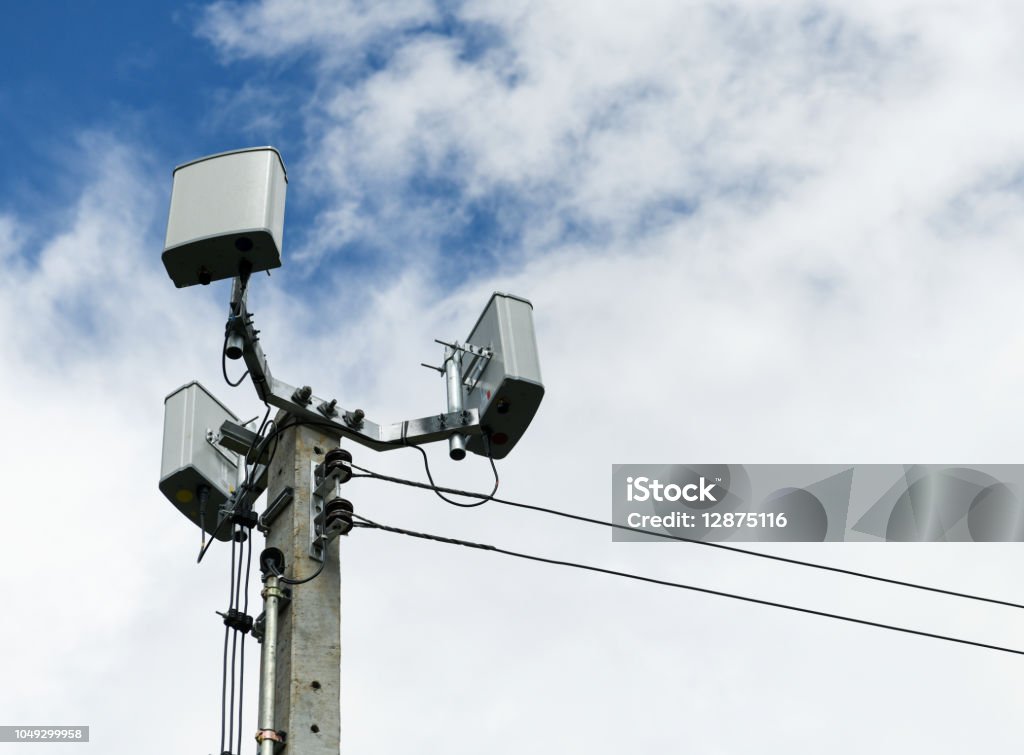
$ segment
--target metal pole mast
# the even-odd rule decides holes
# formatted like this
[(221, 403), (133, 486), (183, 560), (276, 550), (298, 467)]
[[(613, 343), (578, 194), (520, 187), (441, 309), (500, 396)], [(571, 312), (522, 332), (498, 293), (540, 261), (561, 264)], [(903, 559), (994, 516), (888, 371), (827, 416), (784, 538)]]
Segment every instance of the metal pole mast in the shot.
[[(340, 594), (339, 543), (337, 538), (319, 545), (325, 560), (321, 573), (309, 582), (290, 586), (290, 600), (280, 601), (274, 597), (279, 580), (268, 576), (265, 591), (267, 595), (260, 701), (260, 755), (271, 755), (279, 747), (267, 733), (282, 732), (287, 752), (305, 755), (338, 755), (340, 744)], [(323, 453), (338, 446), (338, 438), (318, 428), (297, 426), (283, 432), (268, 472), (268, 502), (283, 502), (268, 525), (267, 546), (281, 550), (286, 561), (285, 573), (290, 580), (300, 580), (312, 576), (322, 564), (310, 555), (310, 504), (313, 486), (312, 463), (323, 461)], [(276, 421), (283, 422), (286, 416), (282, 411)]]
[(265, 625), (262, 646), (259, 707), (257, 740), (259, 744), (259, 755), (273, 755), (275, 742), (282, 740), (275, 727), (276, 668), (277, 654), (278, 613), (282, 595), (278, 577), (271, 575), (267, 577), (263, 593), (265, 610)]

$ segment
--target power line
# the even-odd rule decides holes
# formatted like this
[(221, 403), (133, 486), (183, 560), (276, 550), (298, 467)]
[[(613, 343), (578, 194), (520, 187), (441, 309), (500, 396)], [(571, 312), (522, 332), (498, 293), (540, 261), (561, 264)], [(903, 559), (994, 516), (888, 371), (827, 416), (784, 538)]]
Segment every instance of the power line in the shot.
[[(248, 532), (248, 547), (238, 544), (244, 531), (241, 526), (233, 526), (229, 604), (227, 612), (216, 612), (224, 619), (225, 635), (222, 668), (221, 729), (221, 753), (231, 753), (235, 738), (235, 721), (238, 721), (237, 740), (238, 752), (241, 753), (241, 744), (244, 707), (245, 651), (246, 633), (251, 629), (251, 621), (246, 626), (252, 553), (252, 535)], [(228, 655), (229, 635), (231, 648), (230, 677), (228, 669)], [(236, 708), (235, 702), (236, 680), (238, 692), (238, 703)], [(246, 563), (243, 593), (243, 562)], [(239, 610), (244, 604), (244, 610)]]
[(418, 445), (404, 443), (405, 425), (403, 423), (403, 446), (413, 448), (421, 453), (427, 478), (430, 482), (430, 487), (439, 498), (452, 505), (463, 508), (472, 508), (482, 505), (488, 501), (493, 500), (499, 486), (499, 476), (492, 453), (489, 433), (484, 433), (484, 438), (487, 448), (487, 455), (494, 478), (494, 485), (490, 495), (474, 494), (479, 500), (469, 503), (463, 503), (451, 499), (442, 494), (443, 488), (439, 488), (434, 482), (430, 469), (428, 456), (423, 448)]
[(595, 572), (678, 589), (682, 589), (815, 616), (949, 642), (1017, 655), (1024, 655), (1024, 650), (1011, 648), (853, 617), (821, 611), (814, 609), (665, 580), (564, 560), (548, 558), (500, 548), (496, 546), (434, 535), (376, 523), (359, 515), (353, 514), (358, 519), (357, 526), (423, 539), (497, 553), (525, 560)]
[[(242, 631), (241, 637), (239, 680), (238, 725), (237, 753), (242, 754), (242, 732), (244, 712), (243, 700), (245, 677), (245, 646), (247, 631)], [(247, 534), (248, 546), (247, 550), (242, 613), (243, 617), (248, 617), (248, 610), (250, 587), (250, 579), (252, 559), (252, 551), (253, 533), (251, 529)], [(241, 569), (239, 569), (238, 579), (241, 580)]]
[[(234, 739), (235, 715), (236, 667), (238, 635), (239, 633), (236, 627), (232, 627), (231, 658), (231, 668), (229, 706), (228, 733), (227, 740), (229, 752)], [(235, 554), (238, 528), (232, 527), (232, 600), (229, 610), (229, 615), (234, 613), (237, 609), (240, 587), (239, 582), (236, 578), (235, 563)], [(241, 574), (241, 563), (242, 555), (240, 545), (237, 574), (240, 580)]]
[[(805, 560), (752, 550), (722, 543), (706, 541), (680, 535), (629, 526), (537, 505), (495, 497), (493, 493), (497, 491), (498, 475), (493, 458), (489, 458), (495, 478), (495, 486), (490, 495), (436, 485), (430, 473), (428, 460), (425, 450), (415, 444), (394, 443), (395, 447), (406, 447), (416, 449), (422, 455), (430, 484), (382, 474), (352, 463), (353, 468), (363, 473), (354, 476), (371, 478), (432, 491), (448, 502), (458, 504), (439, 494), (444, 493), (479, 499), (468, 507), (479, 505), (489, 500), (504, 505), (604, 527), (637, 533), (654, 537), (688, 543), (777, 562), (918, 590), (969, 600), (1024, 610), (1024, 604), (1000, 599), (933, 586)], [(261, 452), (272, 439), (277, 439), (284, 430), (301, 425), (317, 426), (330, 424), (310, 419), (295, 418), (291, 421), (276, 427), (257, 444)], [(277, 447), (275, 442), (271, 458)], [(212, 543), (212, 538), (207, 544), (207, 549)]]
[(220, 752), (224, 753), (224, 742), (226, 731), (226, 699), (227, 677), (227, 663), (230, 628), (225, 625), (224, 643), (222, 667), (222, 689), (221, 712), (221, 727)]
[[(494, 497), (489, 497), (496, 503), (512, 507), (544, 513), (568, 519), (615, 529), (648, 535), (654, 537), (689, 543), (778, 562), (835, 573), (858, 578), (965, 599), (1024, 610), (1024, 604), (957, 591), (799, 559), (747, 549), (731, 545), (646, 529), (638, 528), (536, 505)], [(421, 482), (381, 474), (353, 464), (353, 468), (365, 473), (352, 476), (370, 478), (423, 489), (476, 498), (480, 493), (438, 486)]]
[[(227, 719), (228, 660), (228, 651), (229, 637), (234, 637), (230, 626), (225, 620), (225, 629), (222, 670), (221, 721), (220, 744), (220, 752), (224, 752), (224, 745), (228, 730)], [(229, 614), (234, 608), (237, 585), (235, 575), (235, 541), (232, 536), (231, 571), (229, 586)], [(234, 647), (232, 647), (231, 676), (232, 682), (232, 708), (231, 713), (232, 723), (234, 719), (233, 699), (234, 667), (235, 660)], [(228, 737), (228, 748), (231, 744), (231, 737)]]

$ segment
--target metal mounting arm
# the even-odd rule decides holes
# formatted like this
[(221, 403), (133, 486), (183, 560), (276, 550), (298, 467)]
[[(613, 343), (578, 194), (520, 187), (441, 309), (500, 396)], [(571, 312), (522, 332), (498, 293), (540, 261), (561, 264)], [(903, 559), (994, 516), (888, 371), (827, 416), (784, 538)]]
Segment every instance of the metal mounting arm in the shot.
[(258, 395), (262, 401), (270, 403), (272, 378), (271, 373), (258, 338), (259, 331), (254, 328), (252, 317), (247, 308), (248, 276), (238, 276), (233, 282), (227, 327), (228, 347), (228, 356), (233, 359), (243, 358)]
[[(328, 399), (314, 395), (310, 386), (295, 387), (273, 377), (259, 342), (258, 331), (253, 326), (253, 319), (246, 306), (247, 282), (243, 277), (236, 277), (232, 288), (229, 319), (227, 325), (228, 357), (243, 359), (260, 399), (302, 420), (314, 421), (317, 425), (330, 427), (342, 436), (378, 451), (445, 440), (454, 436), (472, 436), (481, 434), (478, 410), (463, 409), (386, 425), (378, 424), (367, 418), (361, 408), (348, 411), (339, 406), (336, 399)], [(244, 453), (247, 447), (236, 451)]]

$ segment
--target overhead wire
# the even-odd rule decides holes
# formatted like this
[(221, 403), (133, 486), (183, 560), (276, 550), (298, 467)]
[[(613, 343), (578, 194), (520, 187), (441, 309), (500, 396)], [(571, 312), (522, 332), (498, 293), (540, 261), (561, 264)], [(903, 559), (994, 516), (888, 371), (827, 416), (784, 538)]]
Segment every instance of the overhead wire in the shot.
[(269, 565), (270, 571), (282, 582), (289, 585), (298, 585), (305, 584), (312, 581), (321, 574), (325, 566), (327, 558), (325, 551), (325, 556), (320, 565), (314, 573), (306, 578), (298, 579), (287, 577), (278, 571), (273, 564)]
[[(744, 548), (734, 545), (704, 540), (666, 532), (634, 527), (538, 505), (496, 497), (499, 479), (493, 456), (488, 456), (495, 478), (495, 486), (490, 494), (436, 485), (432, 476), (426, 451), (419, 445), (405, 442), (403, 427), (403, 440), (389, 445), (396, 447), (414, 448), (422, 455), (429, 483), (382, 474), (353, 463), (352, 468), (362, 473), (353, 477), (366, 477), (431, 491), (447, 502), (462, 507), (475, 507), (490, 501), (506, 506), (528, 510), (603, 527), (636, 533), (657, 538), (689, 543), (719, 550), (786, 564), (838, 574), (850, 577), (968, 600), (1018, 609), (1024, 609), (1023, 603), (964, 592), (827, 564)], [(331, 422), (294, 417), (267, 437), (271, 439), (288, 428), (301, 425), (333, 427)], [(479, 499), (470, 504), (462, 504), (445, 497), (443, 493)]]
[[(236, 671), (238, 629), (232, 626), (232, 633), (230, 696), (229, 708), (230, 714), (227, 740), (229, 748), (234, 740), (235, 707)], [(237, 610), (239, 586), (235, 577), (236, 573), (235, 564), (235, 554), (238, 528), (233, 526), (232, 537), (232, 580), (233, 584), (232, 601), (229, 611), (229, 616)], [(241, 575), (241, 555), (240, 553), (237, 572), (239, 579)]]
[[(829, 565), (651, 530), (641, 529), (545, 507), (495, 497), (500, 479), (491, 450), (490, 439), (485, 433), (487, 455), (494, 477), (493, 490), (487, 494), (440, 486), (434, 480), (426, 451), (420, 445), (407, 443), (403, 424), (402, 441), (391, 445), (415, 448), (421, 455), (429, 484), (381, 474), (354, 464), (353, 468), (364, 474), (354, 475), (430, 490), (447, 503), (462, 508), (478, 507), (490, 501), (500, 504), (600, 526), (666, 539), (691, 543), (745, 555), (933, 593), (1010, 607), (1024, 609), (1024, 604), (981, 596)], [(799, 606), (560, 559), (543, 557), (486, 544), (435, 535), (377, 523), (354, 513), (355, 526), (479, 550), (485, 550), (515, 558), (588, 571), (770, 607), (916, 636), (1024, 656), (1022, 650), (844, 615)], [(267, 465), (276, 453), (283, 431), (301, 425), (334, 427), (333, 423), (293, 417), (279, 425), (269, 419), (271, 408), (267, 403), (267, 411), (245, 457), (245, 473), (239, 494), (248, 486), (251, 472), (247, 459), (255, 453), (252, 472), (272, 439), (275, 443), (267, 459)], [(245, 635), (243, 631), (240, 652), (238, 710), (238, 752), (241, 753), (242, 741)], [(237, 576), (235, 569), (235, 537), (232, 533), (232, 608), (236, 610), (242, 594), (241, 583), (242, 556), (239, 552)], [(243, 614), (247, 614), (252, 551), (252, 540), (250, 531), (245, 579)], [(321, 574), (326, 562), (326, 557), (313, 574), (303, 579), (290, 578), (272, 570), (285, 584), (296, 585), (310, 582)], [(222, 350), (222, 370), (225, 381), (235, 388), (249, 375), (248, 369), (235, 383), (228, 378), (226, 366), (227, 333)], [(226, 520), (230, 520), (237, 511), (233, 510), (219, 522), (214, 534), (198, 556), (200, 562)], [(231, 708), (234, 708), (235, 662), (235, 643), (232, 642)], [(225, 725), (224, 688), (222, 688), (221, 752), (224, 752)], [(228, 631), (226, 626), (223, 664), (224, 684), (226, 688)], [(228, 731), (228, 747), (233, 739), (234, 715), (233, 709)], [(468, 503), (447, 498), (446, 494), (478, 499)]]
[[(500, 480), (487, 437), (487, 455), (495, 480), (491, 493), (487, 494), (440, 486), (434, 480), (425, 450), (417, 444), (406, 443), (404, 428), (401, 446), (414, 448), (421, 454), (429, 484), (382, 474), (354, 464), (359, 476), (430, 490), (449, 504), (464, 508), (480, 506), (489, 501), (504, 505), (604, 527), (643, 534), (653, 537), (691, 543), (745, 555), (943, 595), (1015, 608), (1024, 609), (1024, 604), (972, 594), (874, 574), (662, 532), (637, 528), (532, 504), (495, 497)], [(543, 557), (486, 544), (446, 537), (377, 523), (354, 513), (355, 526), (479, 550), (484, 550), (523, 560), (586, 571), (734, 600), (914, 636), (1016, 655), (1024, 655), (1023, 650), (785, 603), (585, 564), (563, 559)], [(331, 423), (295, 417), (279, 425), (270, 421), (274, 429), (266, 434), (271, 407), (267, 404), (267, 412), (245, 458), (256, 452), (253, 470), (272, 439), (275, 443), (266, 464), (273, 458), (284, 430), (302, 425), (334, 427)], [(326, 558), (313, 574), (303, 579), (289, 578), (273, 570), (284, 583), (294, 585), (308, 583), (320, 575), (326, 563)], [(238, 751), (241, 752), (243, 713), (243, 691), (239, 689), (238, 712)], [(248, 607), (248, 589), (252, 544), (250, 532), (249, 559), (245, 581), (245, 614)], [(244, 650), (245, 638), (243, 633), (239, 671), (241, 687), (244, 682)], [(452, 500), (446, 494), (479, 499), (469, 504)], [(227, 671), (227, 631), (226, 627), (223, 672)], [(222, 753), (224, 736), (224, 702), (222, 689)], [(233, 651), (231, 700), (234, 701), (234, 655)], [(247, 463), (243, 486), (249, 483), (250, 469)], [(238, 579), (241, 580), (241, 560), (238, 561)], [(233, 733), (234, 719), (233, 714), (228, 734)], [(232, 578), (234, 582), (234, 552), (232, 558)]]
[[(238, 719), (238, 728), (237, 753), (242, 754), (242, 739), (244, 708), (243, 700), (244, 696), (245, 670), (245, 646), (247, 633), (241, 631), (239, 678)], [(242, 615), (248, 617), (248, 612), (252, 555), (252, 548), (253, 534), (251, 530), (247, 534), (248, 545), (247, 549), (246, 566), (242, 604)], [(241, 569), (239, 569), (239, 579), (241, 579)]]
[[(603, 527), (636, 533), (656, 538), (679, 541), (762, 559), (931, 593), (1024, 610), (1022, 603), (964, 592), (801, 559), (753, 550), (723, 543), (708, 541), (671, 533), (634, 527), (538, 505), (496, 497), (499, 476), (492, 455), (488, 456), (495, 478), (495, 486), (489, 495), (477, 492), (437, 485), (432, 476), (427, 455), (424, 449), (416, 444), (407, 443), (403, 436), (403, 442), (391, 445), (416, 449), (422, 456), (429, 483), (382, 474), (355, 464), (351, 466), (363, 474), (353, 474), (354, 477), (366, 477), (431, 491), (447, 502), (463, 507), (474, 507), (490, 501), (506, 506), (528, 510)], [(260, 452), (272, 440), (279, 441), (280, 434), (290, 428), (302, 425), (333, 427), (332, 422), (293, 417), (264, 437), (259, 446)], [(463, 504), (447, 498), (443, 493), (479, 499), (470, 504)], [(276, 441), (270, 459), (277, 449)]]
[[(225, 626), (225, 640), (222, 667), (221, 734), (221, 753), (230, 753), (235, 740), (235, 720), (238, 722), (237, 752), (241, 753), (244, 709), (245, 647), (246, 634), (251, 630), (251, 622), (248, 626), (248, 603), (252, 553), (252, 533), (244, 533), (244, 528), (239, 525), (232, 529), (232, 544), (229, 607), (226, 613), (217, 612), (223, 618)], [(243, 534), (248, 541), (248, 547), (236, 545)], [(229, 633), (231, 649), (230, 676), (228, 670), (228, 657)], [(246, 561), (243, 593), (243, 561)], [(238, 704), (236, 709), (235, 702), (236, 686), (238, 691)], [(228, 749), (224, 749), (226, 737)]]
[(566, 560), (543, 557), (486, 544), (441, 536), (377, 523), (357, 514), (352, 514), (358, 521), (353, 525), (369, 529), (375, 529), (396, 534), (496, 553), (524, 560), (600, 573), (627, 579), (696, 592), (809, 615), (891, 631), (1016, 655), (1024, 655), (1024, 650), (997, 645), (834, 613), (694, 585), (655, 578)]
[[(238, 752), (241, 752), (241, 745), (244, 705), (244, 673), (246, 632), (229, 625), (225, 620), (225, 633), (222, 666), (221, 737), (220, 752), (226, 752), (224, 748), (226, 737), (229, 750), (234, 740), (236, 715), (234, 701), (237, 679), (238, 697), (237, 715), (238, 727)], [(244, 530), (233, 522), (238, 505), (236, 501), (235, 506), (222, 517), (209, 540), (201, 550), (197, 562), (201, 562), (206, 553), (226, 523), (232, 523), (232, 545), (229, 604), (227, 617), (238, 612), (240, 605), (244, 605), (243, 615), (248, 615), (248, 607), (252, 552), (252, 532), (247, 533), (248, 547), (246, 556), (243, 548), (237, 548), (238, 534)], [(245, 468), (245, 474), (237, 492), (239, 496), (243, 493), (250, 476), (249, 455), (258, 447), (262, 450), (263, 433), (272, 422), (269, 417), (272, 408), (267, 403), (267, 408), (254, 439), (250, 444), (249, 450), (242, 458)], [(243, 594), (242, 579), (242, 564), (244, 558), (246, 562)], [(231, 649), (230, 676), (229, 680), (228, 647), (230, 643)], [(239, 647), (239, 633), (243, 636)]]
[[(1016, 608), (1024, 608), (1022, 604), (844, 568), (662, 532), (633, 527), (537, 505), (495, 497), (500, 479), (492, 456), (487, 453), (495, 478), (495, 486), (490, 495), (437, 485), (429, 467), (429, 459), (420, 445), (401, 442), (392, 445), (413, 448), (421, 453), (429, 483), (390, 476), (353, 464), (353, 468), (362, 473), (354, 476), (371, 478), (432, 491), (447, 502), (460, 507), (478, 506), (488, 501), (586, 523), (666, 539), (691, 543), (745, 555), (943, 595)], [(652, 578), (559, 559), (552, 559), (486, 545), (382, 525), (357, 515), (352, 515), (361, 521), (357, 525), (410, 536), (500, 553), (512, 557), (585, 570), (753, 603), (851, 623), (1014, 654), (1024, 654), (1024, 651), (985, 643), (787, 604), (690, 585)], [(285, 430), (302, 425), (334, 427), (330, 422), (294, 417), (280, 425), (274, 424), (273, 430), (253, 442), (250, 451), (258, 450), (257, 458), (272, 440), (276, 442), (268, 459), (276, 452), (281, 435)], [(322, 572), (325, 564), (321, 563), (316, 572), (308, 577), (298, 580), (277, 574), (286, 584), (303, 584), (313, 580)], [(479, 499), (470, 504), (450, 500), (443, 493)], [(265, 416), (263, 430), (267, 424)]]
[(429, 463), (428, 455), (422, 447), (416, 444), (409, 444), (405, 442), (405, 426), (403, 422), (403, 431), (402, 446), (418, 450), (422, 456), (425, 471), (430, 482), (430, 486), (438, 497), (450, 504), (458, 507), (467, 508), (478, 507), (493, 499), (499, 486), (500, 481), (499, 476), (492, 453), (489, 433), (484, 433), (488, 459), (494, 476), (494, 485), (489, 495), (473, 494), (480, 499), (471, 503), (458, 502), (447, 497), (440, 492), (444, 488), (439, 488), (434, 482)]
[(221, 712), (221, 731), (219, 752), (224, 753), (224, 743), (226, 731), (226, 699), (227, 677), (227, 668), (228, 648), (230, 633), (230, 629), (226, 624), (225, 626), (223, 656), (222, 667), (222, 689)]
[[(225, 738), (228, 732), (227, 713), (228, 667), (228, 650), (229, 640), (232, 636), (232, 630), (229, 624), (225, 621), (225, 634), (222, 667), (221, 722), (220, 753), (224, 752)], [(235, 542), (232, 536), (231, 570), (229, 584), (229, 613), (234, 607), (236, 591), (235, 566)], [(233, 727), (234, 716), (233, 697), (234, 669), (235, 656), (232, 650), (231, 673), (232, 695), (231, 718)], [(228, 737), (228, 746), (230, 747), (233, 737)]]
[[(948, 589), (800, 559), (669, 533), (634, 527), (541, 506), (490, 496), (489, 500), (506, 506), (548, 514), (575, 521), (676, 541), (684, 542), (748, 556), (829, 572), (872, 581), (970, 600), (1019, 609), (1024, 609), (1024, 604), (1016, 602)], [(412, 487), (468, 497), (479, 497), (481, 493), (445, 487), (439, 488), (435, 485), (382, 474), (352, 463), (352, 467), (364, 474), (354, 474), (353, 477), (371, 478)]]
[[(232, 578), (234, 589), (229, 610), (237, 615), (240, 607), (242, 618), (248, 618), (248, 610), (252, 556), (252, 530), (247, 531), (240, 525), (232, 524)], [(234, 738), (234, 724), (236, 717), (234, 702), (236, 679), (236, 656), (238, 660), (237, 682), (238, 694), (237, 717), (237, 752), (241, 754), (242, 744), (244, 709), (245, 654), (245, 642), (248, 629), (242, 630), (234, 625), (232, 643), (230, 708), (231, 717), (228, 729), (228, 743), (229, 749)], [(250, 467), (248, 457), (258, 445), (261, 450), (267, 441), (260, 442), (267, 428), (274, 423), (270, 418), (271, 406), (266, 403), (266, 411), (248, 451), (242, 458), (246, 470), (239, 488), (240, 495), (248, 485), (251, 473), (256, 467), (259, 455)], [(215, 531), (215, 536), (225, 521), (233, 520), (239, 506), (238, 501), (221, 521)], [(249, 546), (239, 546), (237, 570), (234, 562), (235, 546), (242, 534)], [(244, 589), (242, 567), (243, 557), (245, 561)]]

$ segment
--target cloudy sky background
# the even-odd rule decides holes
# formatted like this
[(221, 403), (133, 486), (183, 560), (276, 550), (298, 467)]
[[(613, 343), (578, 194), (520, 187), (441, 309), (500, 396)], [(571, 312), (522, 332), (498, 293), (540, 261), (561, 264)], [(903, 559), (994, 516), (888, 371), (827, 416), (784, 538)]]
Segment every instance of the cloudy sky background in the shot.
[[(439, 410), (444, 386), (418, 363), (439, 360), (432, 338), (463, 338), (492, 290), (509, 290), (533, 300), (547, 396), (528, 435), (501, 467), (504, 496), (599, 517), (610, 515), (610, 464), (632, 462), (1019, 463), (1024, 354), (1019, 293), (1024, 285), (1024, 49), (1018, 41), (1024, 10), (1013, 2), (710, 3), (261, 2), (207, 5), (37, 3), (7, 10), (11, 40), (0, 53), (0, 133), (6, 165), (0, 176), (0, 394), (8, 430), (3, 452), (7, 580), (0, 724), (91, 724), (93, 753), (216, 752), (219, 726), (220, 657), (229, 550), (220, 546), (197, 568), (198, 532), (160, 496), (157, 486), (164, 395), (197, 377), (244, 418), (261, 410), (251, 387), (226, 388), (218, 367), (228, 284), (177, 291), (159, 263), (173, 166), (203, 154), (269, 142), (282, 150), (290, 176), (283, 269), (255, 279), (250, 298), (274, 372), (390, 422)], [(358, 532), (343, 543), (342, 745), (351, 753), (706, 753), (1019, 752), (1022, 662), (1008, 656), (370, 532)], [(358, 480), (348, 490), (358, 510), (379, 521), (1021, 648), (1021, 615), (680, 545), (612, 543), (606, 531), (491, 506), (459, 511), (421, 492)], [(1024, 558), (1018, 545), (847, 545), (772, 547), (789, 555), (1020, 601)], [(490, 472), (478, 457), (456, 465), (434, 448), (439, 483), (484, 489)], [(357, 464), (419, 479), (417, 455), (355, 450)]]

